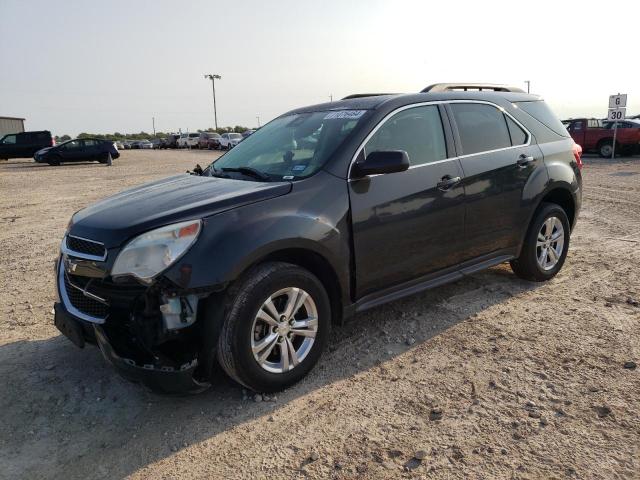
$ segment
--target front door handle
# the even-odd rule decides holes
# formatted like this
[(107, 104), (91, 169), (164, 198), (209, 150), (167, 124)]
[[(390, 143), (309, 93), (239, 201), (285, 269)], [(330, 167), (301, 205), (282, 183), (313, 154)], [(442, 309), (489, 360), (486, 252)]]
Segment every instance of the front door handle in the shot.
[(528, 156), (524, 154), (520, 155), (516, 163), (518, 167), (524, 168), (525, 167), (530, 163), (534, 161), (534, 157), (532, 156)]
[(461, 177), (457, 176), (458, 177), (451, 177), (450, 175), (446, 175), (441, 178), (441, 181), (437, 183), (436, 187), (440, 190), (445, 191), (447, 190), (461, 181)]

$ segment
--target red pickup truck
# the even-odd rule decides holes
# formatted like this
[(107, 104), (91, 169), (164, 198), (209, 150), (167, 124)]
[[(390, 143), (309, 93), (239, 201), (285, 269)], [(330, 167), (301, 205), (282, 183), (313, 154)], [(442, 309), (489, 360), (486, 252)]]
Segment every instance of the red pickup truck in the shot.
[[(610, 158), (612, 154), (613, 137), (614, 129), (614, 122), (595, 119), (580, 118), (582, 119), (576, 119), (564, 120), (563, 123), (574, 140), (577, 144), (581, 145), (584, 152), (597, 152), (601, 157)], [(618, 122), (616, 138), (616, 153), (624, 155), (632, 155), (640, 152), (640, 122), (636, 120), (632, 120), (626, 119)]]

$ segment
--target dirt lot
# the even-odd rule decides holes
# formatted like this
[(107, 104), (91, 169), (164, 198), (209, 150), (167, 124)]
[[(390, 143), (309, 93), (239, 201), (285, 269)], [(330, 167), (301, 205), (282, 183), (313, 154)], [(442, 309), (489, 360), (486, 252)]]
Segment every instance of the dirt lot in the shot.
[(633, 302), (640, 300), (640, 158), (612, 162), (586, 159), (584, 205), (564, 269), (551, 283), (540, 285), (518, 280), (504, 265), (457, 282), (371, 311), (345, 327), (334, 329), (329, 350), (307, 380), (273, 398), (253, 397), (220, 375), (213, 389), (194, 397), (162, 397), (121, 379), (105, 363), (96, 348), (78, 350), (52, 326), (54, 293), (53, 265), (64, 228), (73, 211), (119, 190), (203, 164), (215, 154), (208, 152), (126, 151), (113, 167), (91, 164), (50, 167), (17, 160), (0, 164), (0, 478), (425, 478), (640, 478), (640, 369), (623, 368), (626, 361), (640, 362), (640, 306)]

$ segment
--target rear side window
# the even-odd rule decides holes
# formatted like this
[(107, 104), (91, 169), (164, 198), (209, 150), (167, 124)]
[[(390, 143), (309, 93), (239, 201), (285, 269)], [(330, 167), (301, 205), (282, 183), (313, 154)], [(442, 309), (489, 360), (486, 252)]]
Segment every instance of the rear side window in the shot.
[(365, 146), (365, 155), (375, 151), (403, 150), (407, 152), (412, 166), (424, 164), (444, 159), (447, 157), (444, 134), (441, 119), (437, 106), (423, 106), (404, 110), (396, 114), (383, 124), (369, 140)]
[(50, 139), (50, 135), (48, 133), (44, 132), (40, 132), (36, 134), (38, 141), (47, 141)]
[(467, 155), (504, 148), (511, 147), (511, 140), (504, 114), (494, 106), (483, 104), (452, 103), (450, 106), (453, 112), (462, 145), (463, 155)]
[(515, 105), (557, 134), (564, 137), (568, 137), (570, 136), (565, 127), (544, 101), (532, 101), (530, 102), (517, 102)]
[(512, 146), (516, 146), (525, 144), (527, 140), (527, 135), (525, 131), (512, 119), (506, 114), (505, 117), (511, 139)]
[(3, 144), (16, 144), (16, 135), (8, 135), (4, 137), (2, 141)]

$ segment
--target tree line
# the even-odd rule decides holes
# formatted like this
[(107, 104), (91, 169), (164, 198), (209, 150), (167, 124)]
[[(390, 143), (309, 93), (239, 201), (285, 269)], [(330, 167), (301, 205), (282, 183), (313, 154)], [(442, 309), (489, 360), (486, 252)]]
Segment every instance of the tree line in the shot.
[[(98, 134), (83, 132), (79, 134), (76, 138), (94, 138), (113, 141), (138, 140), (151, 140), (155, 138), (163, 138), (170, 134), (169, 133), (157, 132), (155, 134), (142, 131), (138, 133), (125, 134), (118, 132), (107, 134)], [(216, 132), (220, 134), (231, 132), (242, 133), (250, 128), (238, 125), (234, 127), (219, 127), (218, 129), (210, 128), (204, 130), (198, 129), (197, 132)], [(72, 136), (66, 135), (55, 136), (56, 142), (63, 142), (72, 139)]]

